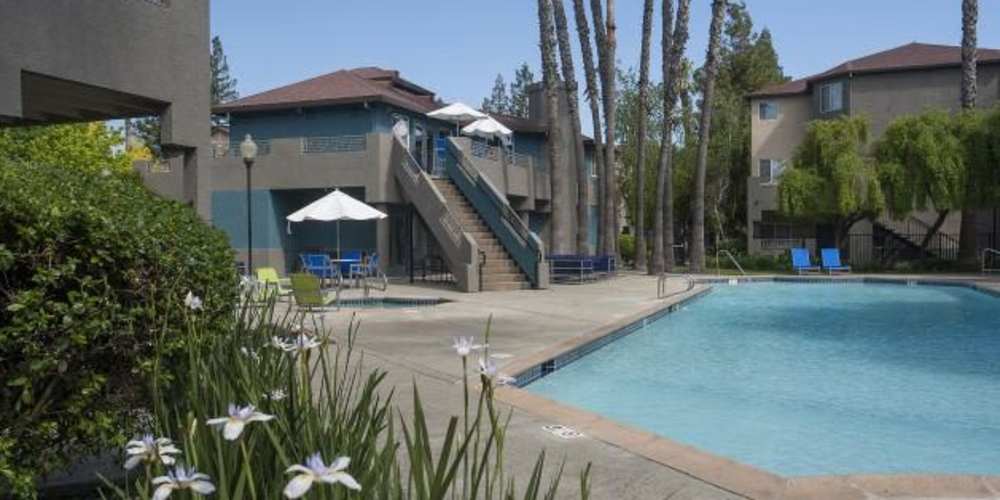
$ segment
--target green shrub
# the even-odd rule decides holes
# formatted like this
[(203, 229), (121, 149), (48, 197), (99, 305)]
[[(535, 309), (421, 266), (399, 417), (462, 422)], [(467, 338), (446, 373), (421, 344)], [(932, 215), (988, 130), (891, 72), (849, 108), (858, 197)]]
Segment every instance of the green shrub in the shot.
[(623, 262), (630, 263), (635, 262), (636, 252), (635, 239), (634, 235), (628, 234), (620, 234), (618, 240), (618, 248), (620, 257)]
[[(237, 284), (232, 253), (223, 234), (204, 224), (190, 207), (152, 195), (135, 175), (14, 163), (0, 160), (0, 427), (0, 491), (26, 488), (27, 481), (80, 455), (118, 444), (130, 433), (126, 417), (149, 400), (141, 378), (152, 371), (153, 345), (160, 344), (164, 357), (181, 350), (185, 336), (183, 299), (190, 290), (204, 299), (205, 330), (220, 331), (232, 323)], [(173, 374), (164, 371), (165, 384)]]

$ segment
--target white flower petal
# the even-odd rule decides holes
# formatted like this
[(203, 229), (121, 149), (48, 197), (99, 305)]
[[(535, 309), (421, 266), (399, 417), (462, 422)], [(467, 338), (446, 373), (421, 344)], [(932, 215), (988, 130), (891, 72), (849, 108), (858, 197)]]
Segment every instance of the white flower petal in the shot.
[(312, 474), (312, 471), (308, 468), (300, 464), (296, 464), (291, 466), (286, 469), (285, 473), (289, 473), (296, 472), (307, 474)]
[(311, 474), (302, 474), (294, 477), (292, 480), (288, 482), (283, 492), (286, 497), (290, 499), (298, 498), (306, 494), (313, 484), (314, 478)]
[(329, 467), (332, 471), (337, 472), (341, 471), (345, 469), (349, 466), (350, 462), (350, 458), (345, 456), (340, 456), (342, 457), (337, 457)]
[(229, 417), (220, 417), (218, 418), (214, 418), (206, 420), (206, 424), (209, 425), (213, 426), (225, 424), (229, 421)]
[(173, 481), (169, 476), (159, 476), (153, 479), (152, 479), (151, 483), (154, 485), (170, 483), (174, 482)]
[(361, 490), (361, 486), (355, 480), (352, 476), (345, 472), (335, 472), (328, 475), (328, 477), (332, 477), (332, 480), (328, 481), (324, 481), (334, 484), (338, 482), (342, 484), (346, 487), (353, 490)]
[(176, 461), (174, 457), (167, 455), (161, 455), (160, 458), (161, 462), (165, 465), (169, 466), (173, 465)]
[(226, 423), (224, 427), (223, 433), (224, 439), (232, 441), (238, 439), (242, 432), (245, 426), (245, 422), (238, 420), (231, 420)]
[(134, 455), (125, 460), (124, 467), (127, 471), (132, 469), (142, 462), (144, 457), (140, 455)]
[(207, 495), (212, 493), (216, 490), (213, 484), (205, 480), (197, 480), (190, 483), (190, 489), (193, 491), (202, 495)]
[(153, 496), (153, 500), (163, 500), (167, 499), (175, 488), (175, 485), (172, 483), (163, 484), (156, 489)]
[(262, 413), (256, 412), (247, 420), (250, 422), (254, 422), (258, 421), (263, 422), (271, 420), (275, 418), (275, 416)]

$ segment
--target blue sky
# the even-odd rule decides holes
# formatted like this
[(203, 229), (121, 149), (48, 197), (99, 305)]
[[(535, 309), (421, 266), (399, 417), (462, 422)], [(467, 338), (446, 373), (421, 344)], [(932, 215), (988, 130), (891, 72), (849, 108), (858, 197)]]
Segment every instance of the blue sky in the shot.
[[(233, 75), (238, 78), (240, 95), (247, 95), (338, 69), (371, 65), (398, 69), (408, 79), (436, 91), (442, 99), (477, 105), (488, 92), (498, 71), (508, 78), (522, 61), (528, 62), (539, 76), (538, 65), (536, 0), (287, 0), (212, 0), (212, 33), (222, 37)], [(960, 41), (960, 0), (746, 0), (756, 28), (769, 27), (786, 74), (799, 77), (818, 72), (845, 60), (913, 41), (958, 45)], [(641, 0), (618, 0), (619, 61), (623, 66), (637, 65), (641, 30)], [(699, 63), (704, 59), (710, 0), (692, 0), (691, 39), (687, 56)], [(1000, 11), (992, 0), (984, 0), (980, 8), (979, 43), (981, 47), (1000, 47)], [(658, 48), (654, 47), (653, 70), (659, 80)], [(654, 40), (659, 40), (659, 17), (654, 27)], [(564, 0), (567, 10), (572, 8), (572, 0)], [(577, 56), (578, 73), (583, 73)]]

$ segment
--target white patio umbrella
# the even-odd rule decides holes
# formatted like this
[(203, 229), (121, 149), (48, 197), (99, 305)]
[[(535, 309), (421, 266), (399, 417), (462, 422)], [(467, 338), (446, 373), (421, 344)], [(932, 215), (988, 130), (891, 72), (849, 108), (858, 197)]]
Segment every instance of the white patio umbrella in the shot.
[(505, 143), (508, 143), (513, 134), (512, 131), (496, 120), (491, 117), (487, 116), (468, 125), (461, 130), (462, 134), (489, 139), (496, 138), (501, 140)]
[(441, 108), (427, 113), (429, 117), (451, 122), (456, 123), (456, 130), (463, 123), (474, 121), (489, 117), (485, 114), (461, 102), (457, 102)]
[(340, 241), (340, 220), (358, 221), (384, 219), (387, 215), (337, 189), (297, 211), (287, 216), (288, 231), (291, 235), (291, 223), (307, 221), (337, 221), (337, 254), (339, 259), (341, 254)]

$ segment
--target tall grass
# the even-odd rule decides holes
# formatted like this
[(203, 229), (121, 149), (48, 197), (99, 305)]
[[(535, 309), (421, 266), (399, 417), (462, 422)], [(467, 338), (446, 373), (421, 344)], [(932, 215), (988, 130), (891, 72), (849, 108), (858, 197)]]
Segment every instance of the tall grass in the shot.
[[(448, 419), (443, 439), (432, 437), (416, 383), (412, 389), (412, 415), (407, 416), (396, 408), (393, 391), (383, 388), (386, 372), (364, 367), (362, 354), (355, 347), (359, 324), (352, 318), (348, 330), (335, 338), (314, 315), (277, 315), (274, 302), (243, 307), (231, 333), (210, 336), (201, 326), (200, 311), (191, 310), (186, 319), (189, 336), (185, 357), (168, 361), (177, 378), (166, 380), (156, 368), (150, 383), (153, 402), (148, 427), (153, 436), (171, 438), (181, 451), (172, 467), (155, 458), (134, 469), (124, 484), (106, 482), (105, 497), (153, 499), (158, 485), (152, 481), (179, 466), (192, 467), (207, 475), (215, 490), (211, 497), (223, 499), (282, 499), (287, 484), (298, 473), (285, 471), (318, 452), (327, 465), (337, 457), (350, 457), (350, 464), (343, 470), (361, 486), (358, 491), (341, 484), (314, 482), (304, 498), (373, 498), (384, 499), (505, 498), (554, 498), (564, 471), (562, 466), (547, 473), (545, 452), (539, 453), (531, 473), (521, 484), (510, 475), (504, 462), (504, 445), (510, 413), (502, 414), (494, 402), (495, 378), (481, 373), (478, 392), (463, 383), (464, 408)], [(249, 405), (274, 419), (248, 422), (236, 440), (225, 440), (221, 426), (208, 426), (209, 419), (226, 416), (230, 404)], [(589, 465), (580, 475), (581, 496), (587, 498), (589, 490)], [(191, 490), (173, 490), (170, 498), (190, 498)], [(468, 358), (455, 356), (467, 374)]]

